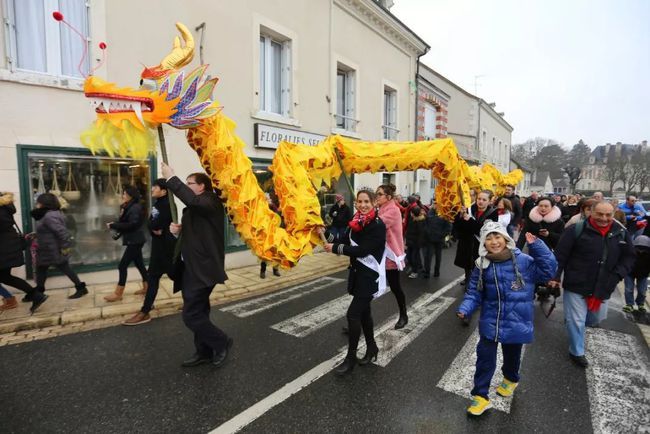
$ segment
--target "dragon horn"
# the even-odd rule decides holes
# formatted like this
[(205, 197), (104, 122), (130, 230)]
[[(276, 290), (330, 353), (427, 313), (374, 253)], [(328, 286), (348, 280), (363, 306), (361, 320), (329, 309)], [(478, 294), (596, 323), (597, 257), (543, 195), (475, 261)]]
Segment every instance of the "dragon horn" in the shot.
[(176, 22), (176, 27), (180, 33), (185, 43), (185, 47), (181, 47), (181, 42), (178, 36), (174, 37), (173, 48), (172, 50), (168, 55), (164, 57), (160, 63), (160, 67), (163, 69), (179, 69), (188, 64), (192, 61), (194, 54), (194, 40), (192, 34), (186, 26), (179, 22)]

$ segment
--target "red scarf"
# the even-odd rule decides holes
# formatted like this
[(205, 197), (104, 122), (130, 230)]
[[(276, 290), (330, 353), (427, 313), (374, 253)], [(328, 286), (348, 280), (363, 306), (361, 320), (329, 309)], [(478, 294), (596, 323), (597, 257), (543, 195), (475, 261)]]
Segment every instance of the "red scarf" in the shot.
[(477, 220), (481, 218), (481, 216), (485, 213), (485, 209), (484, 211), (478, 210), (477, 209), (477, 213), (476, 218)]
[(608, 226), (604, 227), (598, 226), (594, 220), (590, 217), (589, 218), (589, 222), (593, 228), (595, 228), (601, 235), (601, 236), (605, 237), (608, 232), (611, 228), (613, 224), (613, 220)]
[(376, 211), (374, 207), (366, 214), (361, 214), (358, 210), (349, 223), (349, 226), (353, 232), (359, 232), (372, 221), (376, 218)]
[(506, 211), (506, 209), (504, 208), (502, 209), (497, 209), (498, 216), (499, 215), (504, 215)]

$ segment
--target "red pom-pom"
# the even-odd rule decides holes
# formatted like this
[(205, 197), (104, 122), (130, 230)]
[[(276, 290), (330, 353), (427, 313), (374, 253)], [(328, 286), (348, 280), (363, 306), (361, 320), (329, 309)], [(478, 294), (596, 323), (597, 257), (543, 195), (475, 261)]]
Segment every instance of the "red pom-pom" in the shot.
[(57, 21), (62, 21), (64, 18), (62, 13), (58, 11), (54, 11), (52, 14), (53, 18)]
[(99, 48), (103, 50), (107, 48), (107, 47), (106, 43), (102, 42), (99, 43)]

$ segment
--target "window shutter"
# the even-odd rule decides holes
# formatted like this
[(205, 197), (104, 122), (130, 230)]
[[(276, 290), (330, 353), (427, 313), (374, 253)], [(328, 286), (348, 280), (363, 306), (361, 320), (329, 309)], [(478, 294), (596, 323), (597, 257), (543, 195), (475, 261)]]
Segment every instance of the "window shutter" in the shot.
[(346, 89), (347, 93), (346, 98), (346, 116), (347, 116), (353, 119), (346, 119), (346, 129), (350, 131), (355, 131), (356, 129), (355, 113), (356, 95), (356, 74), (353, 70), (346, 73), (346, 79), (347, 83)]
[(292, 101), (291, 88), (292, 69), (291, 58), (291, 41), (285, 41), (282, 45), (282, 65), (281, 98), (282, 98), (281, 105), (281, 112), (283, 116), (287, 117), (291, 116)]
[(16, 47), (16, 27), (14, 19), (14, 0), (4, 0), (3, 5), (6, 12), (4, 18), (6, 55), (6, 59), (10, 70), (13, 71), (17, 68)]

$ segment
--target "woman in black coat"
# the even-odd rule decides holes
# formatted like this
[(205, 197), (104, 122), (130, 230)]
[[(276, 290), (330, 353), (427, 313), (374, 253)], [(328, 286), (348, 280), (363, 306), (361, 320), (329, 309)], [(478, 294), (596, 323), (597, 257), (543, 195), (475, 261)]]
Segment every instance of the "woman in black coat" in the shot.
[(36, 208), (31, 211), (31, 215), (36, 222), (36, 287), (38, 291), (44, 292), (49, 267), (54, 266), (62, 272), (74, 283), (76, 292), (67, 298), (74, 299), (79, 298), (88, 293), (85, 283), (80, 281), (79, 277), (71, 268), (69, 262), (71, 247), (70, 235), (65, 223), (65, 217), (61, 211), (61, 207), (58, 199), (53, 193), (44, 193), (38, 196), (36, 203)]
[(23, 279), (11, 275), (11, 268), (18, 267), (24, 265), (24, 251), (23, 247), (25, 242), (19, 233), (13, 216), (15, 215), (16, 209), (13, 203), (13, 194), (5, 192), (0, 194), (0, 283), (16, 288), (26, 293), (32, 300), (32, 305), (30, 309), (33, 312), (49, 297), (39, 292)]
[(140, 194), (136, 187), (132, 186), (127, 186), (124, 190), (122, 196), (123, 203), (120, 208), (120, 216), (118, 222), (112, 222), (107, 224), (108, 228), (121, 234), (122, 243), (126, 248), (118, 266), (119, 274), (119, 279), (114, 293), (103, 298), (108, 302), (121, 301), (123, 295), (127, 279), (127, 270), (131, 262), (134, 262), (142, 278), (143, 288), (146, 292), (148, 276), (142, 253), (142, 248), (146, 240), (142, 228), (145, 220), (143, 209), (139, 202), (140, 200)]
[[(358, 211), (353, 217), (349, 224), (351, 231), (351, 240), (350, 245), (341, 243), (325, 244), (325, 250), (339, 255), (343, 254), (350, 257), (348, 284), (348, 292), (354, 296), (347, 312), (348, 328), (348, 351), (345, 360), (334, 369), (337, 375), (349, 374), (357, 363), (364, 365), (369, 363), (377, 358), (378, 348), (374, 339), (373, 321), (371, 314), (371, 300), (386, 291), (385, 259), (386, 227), (378, 216), (378, 212), (374, 207), (374, 192), (367, 190), (360, 190), (357, 194), (356, 206)], [(362, 329), (365, 337), (367, 349), (366, 354), (361, 360), (357, 360), (357, 348)]]
[(525, 221), (524, 226), (517, 242), (517, 247), (521, 249), (526, 242), (525, 235), (528, 231), (538, 237), (552, 250), (554, 250), (564, 230), (565, 223), (562, 219), (562, 212), (560, 208), (556, 206), (551, 198), (543, 197), (538, 200), (536, 205), (530, 212)]
[(336, 197), (336, 203), (333, 205), (328, 214), (332, 219), (332, 223), (329, 231), (334, 234), (337, 242), (340, 242), (346, 234), (348, 228), (348, 224), (352, 217), (352, 212), (349, 206), (345, 202), (343, 195), (337, 194)]
[(493, 194), (490, 190), (483, 190), (477, 194), (476, 203), (471, 206), (469, 210), (465, 210), (456, 217), (454, 224), (454, 232), (457, 236), (458, 242), (454, 263), (457, 266), (464, 269), (465, 273), (465, 282), (467, 282), (472, 271), (475, 265), (475, 261), (478, 257), (479, 239), (480, 230), (486, 220), (490, 220), (498, 222), (498, 213), (496, 209), (490, 205)]

